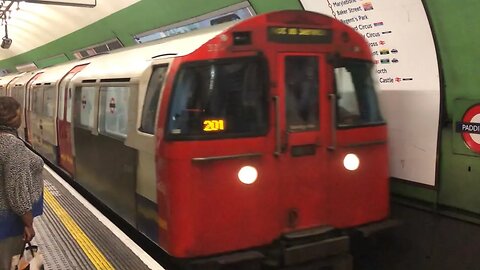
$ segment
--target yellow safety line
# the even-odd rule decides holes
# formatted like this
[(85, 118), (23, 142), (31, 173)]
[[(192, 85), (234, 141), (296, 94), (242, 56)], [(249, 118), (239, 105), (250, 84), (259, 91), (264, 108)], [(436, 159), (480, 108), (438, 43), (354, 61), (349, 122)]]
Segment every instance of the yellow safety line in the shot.
[(44, 197), (46, 202), (53, 210), (67, 229), (72, 236), (76, 241), (95, 267), (98, 269), (105, 270), (114, 269), (114, 267), (109, 263), (105, 257), (92, 242), (67, 212), (47, 189), (44, 189)]

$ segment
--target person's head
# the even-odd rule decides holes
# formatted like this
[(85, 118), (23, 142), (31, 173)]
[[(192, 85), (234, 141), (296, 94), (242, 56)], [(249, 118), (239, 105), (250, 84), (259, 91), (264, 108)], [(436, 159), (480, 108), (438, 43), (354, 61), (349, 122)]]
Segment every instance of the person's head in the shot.
[(0, 99), (0, 125), (1, 125), (17, 129), (20, 127), (21, 123), (21, 114), (20, 105), (14, 98), (6, 96), (1, 96)]

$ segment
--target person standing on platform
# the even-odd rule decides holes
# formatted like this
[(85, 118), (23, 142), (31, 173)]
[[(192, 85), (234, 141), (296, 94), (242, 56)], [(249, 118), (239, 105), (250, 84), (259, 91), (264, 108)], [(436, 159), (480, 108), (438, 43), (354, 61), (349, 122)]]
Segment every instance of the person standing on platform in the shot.
[(17, 136), (17, 130), (21, 124), (22, 114), (20, 105), (14, 98), (4, 96), (0, 98), (0, 270), (9, 270), (11, 265), (11, 260), (12, 256), (19, 254), (26, 242), (30, 242), (35, 235), (33, 224), (33, 217), (43, 214), (43, 179), (42, 175), (44, 162), (40, 157), (28, 149), (21, 139)]

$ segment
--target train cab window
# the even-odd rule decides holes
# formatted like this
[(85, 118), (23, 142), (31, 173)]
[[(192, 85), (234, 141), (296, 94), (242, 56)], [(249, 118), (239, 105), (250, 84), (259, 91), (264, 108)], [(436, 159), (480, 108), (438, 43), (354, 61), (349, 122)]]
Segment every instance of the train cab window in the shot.
[(125, 138), (127, 135), (128, 113), (128, 103), (130, 91), (130, 87), (126, 86), (111, 86), (107, 87), (101, 87), (100, 90), (99, 115), (99, 133), (105, 135), (117, 138)]
[(165, 79), (165, 75), (168, 68), (167, 64), (155, 67), (152, 73), (147, 89), (143, 107), (142, 112), (141, 125), (139, 131), (151, 134), (154, 134), (156, 115), (157, 110), (160, 100), (159, 100)]
[(266, 133), (267, 127), (267, 111), (268, 101), (266, 97), (266, 85), (267, 77), (262, 64), (259, 58), (250, 57), (217, 61), (215, 62), (188, 64), (181, 67), (174, 86), (167, 124), (167, 138), (174, 139), (200, 139), (247, 136), (258, 136)]
[(335, 69), (335, 76), (337, 99), (337, 127), (350, 127), (366, 125), (379, 124), (384, 122), (380, 113), (374, 82), (372, 77), (373, 73), (372, 71), (374, 67), (372, 63), (364, 61), (347, 59), (342, 61)]
[(32, 105), (32, 111), (36, 114), (41, 115), (43, 111), (43, 87), (34, 87), (32, 90), (32, 100), (33, 98)]
[(53, 118), (55, 113), (54, 110), (56, 104), (55, 99), (55, 90), (54, 86), (49, 86), (44, 88), (43, 103), (43, 115), (50, 118)]
[(318, 58), (314, 56), (287, 56), (285, 59), (285, 74), (286, 108), (286, 115), (288, 130), (294, 132), (318, 129), (319, 125), (319, 101)]
[(74, 115), (80, 115), (76, 119), (75, 125), (81, 127), (88, 129), (93, 130), (94, 126), (94, 122), (95, 94), (95, 87), (91, 86), (84, 86), (77, 90), (75, 98), (75, 108), (79, 111)]

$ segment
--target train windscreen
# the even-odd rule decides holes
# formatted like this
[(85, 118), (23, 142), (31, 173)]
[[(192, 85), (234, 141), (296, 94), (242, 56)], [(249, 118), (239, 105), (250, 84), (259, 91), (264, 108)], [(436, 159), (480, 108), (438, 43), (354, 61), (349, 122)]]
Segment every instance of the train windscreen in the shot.
[(335, 69), (335, 76), (337, 100), (337, 125), (340, 127), (348, 127), (383, 124), (384, 122), (379, 109), (377, 94), (373, 78), (374, 65), (370, 62), (350, 59), (344, 59)]
[(167, 137), (173, 139), (203, 139), (251, 136), (257, 136), (267, 133), (267, 110), (268, 102), (266, 92), (266, 75), (261, 60), (253, 57), (244, 58), (228, 59), (211, 62), (205, 62), (186, 64), (182, 66), (177, 76), (173, 90), (167, 127)]

